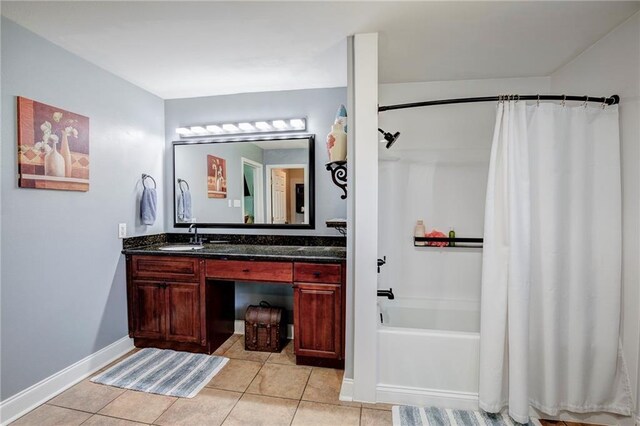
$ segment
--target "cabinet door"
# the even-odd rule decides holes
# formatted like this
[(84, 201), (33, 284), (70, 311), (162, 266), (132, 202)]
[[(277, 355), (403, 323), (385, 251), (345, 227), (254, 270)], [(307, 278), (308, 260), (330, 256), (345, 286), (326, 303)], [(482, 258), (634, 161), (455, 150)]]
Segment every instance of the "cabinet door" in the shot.
[(342, 301), (340, 284), (325, 284), (295, 283), (294, 288), (294, 336), (295, 352), (297, 356), (303, 356), (341, 359), (342, 350), (341, 346), (342, 338)]
[(132, 320), (134, 325), (133, 336), (139, 338), (159, 339), (164, 338), (165, 330), (165, 307), (164, 284), (159, 282), (134, 281), (133, 286), (133, 295), (134, 299), (132, 305), (133, 309), (132, 316)]
[(177, 283), (173, 282), (166, 285), (167, 321), (166, 339), (171, 341), (200, 343), (200, 288), (198, 283)]

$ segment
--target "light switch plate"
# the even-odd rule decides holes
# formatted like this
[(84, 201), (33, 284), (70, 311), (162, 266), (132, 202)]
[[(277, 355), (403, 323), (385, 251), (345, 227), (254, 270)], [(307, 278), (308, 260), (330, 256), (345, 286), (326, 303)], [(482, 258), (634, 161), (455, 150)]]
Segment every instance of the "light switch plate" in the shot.
[(127, 235), (127, 227), (126, 223), (119, 223), (118, 228), (118, 238), (122, 239), (126, 237)]

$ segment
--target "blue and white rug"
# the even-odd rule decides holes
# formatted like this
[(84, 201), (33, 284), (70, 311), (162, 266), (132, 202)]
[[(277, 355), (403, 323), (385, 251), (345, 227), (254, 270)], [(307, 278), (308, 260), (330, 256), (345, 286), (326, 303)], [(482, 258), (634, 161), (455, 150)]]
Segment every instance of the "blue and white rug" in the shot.
[(221, 370), (228, 361), (228, 358), (216, 356), (151, 348), (145, 348), (91, 379), (92, 382), (122, 388), (151, 393), (180, 397), (192, 398)]
[[(393, 426), (517, 426), (523, 424), (515, 422), (507, 413), (494, 414), (478, 411), (449, 409), (434, 407), (393, 406), (392, 410)], [(527, 426), (541, 426), (541, 423), (536, 419), (531, 418)]]

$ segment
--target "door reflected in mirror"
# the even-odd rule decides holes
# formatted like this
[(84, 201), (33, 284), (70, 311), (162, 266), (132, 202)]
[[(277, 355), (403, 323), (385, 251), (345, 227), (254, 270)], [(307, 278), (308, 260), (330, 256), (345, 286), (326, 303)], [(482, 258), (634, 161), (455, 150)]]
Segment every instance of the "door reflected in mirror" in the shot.
[(192, 223), (205, 227), (254, 227), (301, 228), (314, 229), (314, 211), (314, 135), (300, 135), (280, 138), (268, 137), (238, 140), (176, 141), (173, 145), (174, 160), (175, 226), (185, 226)]
[(308, 222), (308, 218), (305, 212), (306, 201), (304, 188), (307, 186), (308, 174), (306, 165), (291, 165), (289, 166), (267, 166), (270, 170), (270, 186), (268, 194), (270, 202), (270, 223), (277, 224), (303, 224)]

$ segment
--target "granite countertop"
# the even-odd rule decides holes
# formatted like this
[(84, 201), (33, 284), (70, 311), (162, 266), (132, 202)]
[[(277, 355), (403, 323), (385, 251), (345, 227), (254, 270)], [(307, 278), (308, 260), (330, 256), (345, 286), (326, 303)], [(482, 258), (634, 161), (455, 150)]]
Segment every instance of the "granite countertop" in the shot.
[(329, 262), (344, 261), (346, 257), (346, 248), (330, 246), (303, 246), (269, 245), (225, 244), (204, 244), (204, 249), (187, 251), (164, 251), (159, 248), (173, 243), (162, 243), (124, 249), (122, 253), (126, 255), (154, 255), (198, 257), (237, 260), (269, 260), (292, 261), (297, 260), (302, 261)]

